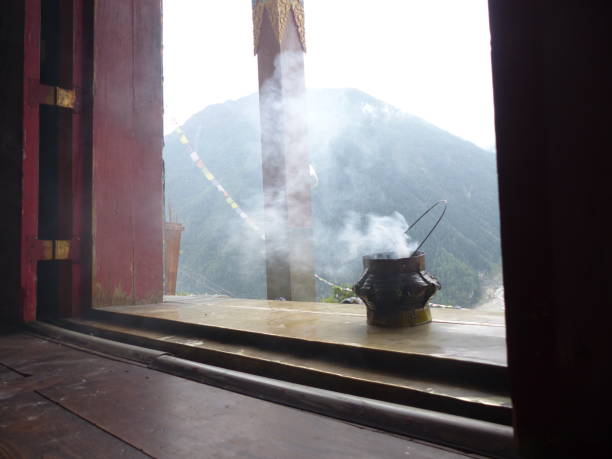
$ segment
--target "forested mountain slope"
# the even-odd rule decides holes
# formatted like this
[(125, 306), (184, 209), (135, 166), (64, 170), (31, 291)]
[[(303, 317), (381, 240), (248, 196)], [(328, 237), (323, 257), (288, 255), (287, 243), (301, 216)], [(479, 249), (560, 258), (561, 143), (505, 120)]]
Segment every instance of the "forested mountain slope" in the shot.
[[(424, 247), (429, 271), (440, 279), (443, 289), (432, 301), (469, 307), (478, 301), (483, 278), (498, 270), (500, 262), (499, 225), (495, 155), (417, 118), (406, 114), (360, 91), (348, 89), (310, 91), (308, 97), (309, 138), (311, 162), (318, 175), (318, 184), (312, 190), (317, 273), (333, 281), (354, 284), (361, 271), (361, 260), (351, 252), (346, 235), (347, 223), (365, 224), (367, 215), (390, 215), (397, 210), (410, 223), (436, 200), (447, 199), (449, 203), (445, 218)], [(239, 297), (265, 297), (264, 247), (261, 238), (236, 215), (219, 192), (192, 163), (188, 149), (179, 142), (176, 134), (167, 135), (164, 155), (166, 179), (166, 203), (171, 205), (178, 220), (185, 225), (177, 291), (188, 293), (227, 293)], [(257, 94), (237, 100), (210, 106), (193, 116), (183, 127), (193, 145), (208, 167), (229, 193), (254, 220), (261, 222), (262, 188), (258, 101)], [(434, 212), (414, 230), (413, 238), (422, 238), (435, 219)], [(319, 297), (327, 296), (328, 287), (319, 284)]]

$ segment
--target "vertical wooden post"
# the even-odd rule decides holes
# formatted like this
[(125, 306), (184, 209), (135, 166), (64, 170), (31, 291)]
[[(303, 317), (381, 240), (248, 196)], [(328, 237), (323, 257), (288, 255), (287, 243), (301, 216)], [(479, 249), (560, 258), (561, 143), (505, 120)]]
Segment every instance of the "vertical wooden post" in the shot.
[(181, 235), (184, 229), (184, 226), (176, 222), (169, 221), (165, 222), (164, 233), (164, 250), (165, 248), (164, 259), (165, 276), (164, 283), (164, 295), (176, 295), (176, 286), (180, 253)]
[(25, 27), (25, 14), (26, 2), (14, 0), (3, 2), (0, 17), (0, 41), (3, 45), (0, 78), (2, 85), (0, 89), (0, 159), (0, 206), (2, 214), (0, 221), (0, 252), (2, 259), (0, 266), (0, 326), (21, 320), (25, 315), (22, 310), (24, 296), (22, 288), (23, 274), (29, 274), (26, 269), (22, 274), (22, 246), (24, 242), (21, 238), (21, 221), (23, 213), (22, 191), (23, 161), (23, 116), (25, 107), (24, 102), (24, 73), (26, 69), (24, 65)]
[(158, 0), (107, 0), (94, 2), (93, 71), (92, 120), (93, 126), (92, 147), (92, 302), (94, 307), (99, 306), (158, 303), (163, 301), (163, 193), (162, 170), (163, 127), (162, 118), (162, 2)]
[(258, 57), (264, 201), (265, 212), (267, 295), (272, 299), (281, 297), (290, 300), (313, 301), (315, 296), (310, 184), (305, 105), (304, 58), (303, 54), (305, 50), (303, 0), (254, 0), (253, 5), (255, 52)]
[(21, 320), (25, 322), (35, 320), (36, 314), (37, 265), (38, 258), (36, 254), (38, 230), (39, 198), (38, 167), (39, 135), (40, 49), (41, 15), (41, 5), (40, 0), (25, 0), (23, 78), (23, 134), (22, 157), (23, 161), (21, 229), (21, 282), (22, 302)]
[(78, 315), (91, 306), (91, 266), (92, 262), (91, 235), (91, 193), (92, 148), (91, 143), (92, 132), (91, 105), (93, 62), (93, 2), (78, 0), (74, 2), (73, 19), (73, 42), (72, 87), (80, 100), (72, 115), (72, 188), (73, 192), (72, 201), (72, 271), (71, 275), (72, 285), (71, 311), (62, 310), (63, 315)]
[(612, 149), (612, 138), (610, 134), (612, 63), (610, 56), (610, 27), (612, 12), (607, 4), (593, 1), (587, 9), (575, 2), (549, 0), (534, 2), (507, 0), (489, 0), (492, 37), (492, 53), (504, 284), (505, 288), (508, 359), (515, 432), (522, 457), (597, 457), (610, 448), (610, 417), (612, 397), (608, 375), (612, 370), (611, 348), (612, 298), (610, 279), (612, 254), (609, 220), (612, 192), (609, 166), (604, 166)]

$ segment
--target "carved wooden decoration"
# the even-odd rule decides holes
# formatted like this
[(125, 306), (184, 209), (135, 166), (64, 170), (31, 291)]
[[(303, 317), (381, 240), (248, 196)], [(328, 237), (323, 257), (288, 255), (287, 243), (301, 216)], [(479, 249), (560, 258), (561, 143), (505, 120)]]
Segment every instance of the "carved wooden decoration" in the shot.
[(262, 25), (265, 15), (269, 19), (274, 34), (279, 43), (282, 43), (286, 30), (289, 14), (293, 14), (294, 19), (298, 30), (299, 36), (303, 51), (306, 52), (304, 13), (304, 7), (303, 0), (253, 0), (253, 16), (254, 38), (254, 53), (258, 53)]

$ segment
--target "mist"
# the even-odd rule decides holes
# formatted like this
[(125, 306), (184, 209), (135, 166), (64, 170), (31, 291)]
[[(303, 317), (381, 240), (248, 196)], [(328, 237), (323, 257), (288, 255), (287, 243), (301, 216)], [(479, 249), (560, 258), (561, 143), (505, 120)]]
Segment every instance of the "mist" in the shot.
[[(299, 77), (288, 80), (288, 88), (280, 88), (275, 78), (268, 80), (258, 94), (209, 106), (189, 119), (183, 126), (192, 138), (199, 155), (248, 216), (265, 232), (266, 240), (236, 219), (218, 196), (201, 186), (179, 179), (192, 174), (179, 158), (167, 157), (167, 172), (178, 179), (168, 179), (169, 196), (186, 201), (174, 207), (182, 207), (188, 218), (182, 262), (190, 281), (178, 282), (189, 291), (206, 291), (206, 285), (218, 285), (238, 296), (265, 297), (265, 254), (282, 253), (283, 236), (277, 232), (286, 226), (293, 232), (312, 227), (315, 252), (292, 253), (293, 267), (315, 273), (337, 283), (352, 285), (361, 273), (363, 256), (383, 252), (395, 257), (409, 257), (423, 234), (406, 235), (407, 221), (416, 218), (434, 201), (452, 198), (447, 219), (427, 243), (427, 259), (433, 268), (439, 268), (450, 283), (450, 300), (472, 305), (477, 299), (478, 281), (499, 264), (499, 243), (496, 198), (495, 158), (472, 144), (435, 126), (407, 110), (385, 102), (357, 89), (329, 89), (309, 90), (305, 95), (291, 86), (303, 84)], [(267, 169), (283, 168), (289, 180), (286, 189), (267, 185), (265, 197), (262, 187), (262, 151), (274, 150), (274, 142), (280, 142), (288, 153), (285, 164), (267, 162)], [(295, 123), (285, 132), (272, 122), (260, 118), (257, 102), (268, 106), (268, 112), (285, 123)], [(301, 55), (283, 55), (287, 71), (299, 66)], [(312, 72), (317, 72), (316, 58), (307, 57), (306, 78), (313, 83)], [(380, 64), (379, 80), (388, 80), (389, 72)], [(256, 78), (252, 60), (245, 80)], [(309, 192), (312, 205), (312, 224), (307, 206)], [(325, 295), (328, 287), (319, 285), (318, 296)], [(278, 105), (279, 92), (283, 92), (283, 103)], [(198, 275), (207, 281), (200, 283), (194, 282)], [(396, 87), (398, 95), (409, 88)], [(281, 241), (277, 249), (270, 241)], [(305, 193), (302, 200), (294, 198)]]

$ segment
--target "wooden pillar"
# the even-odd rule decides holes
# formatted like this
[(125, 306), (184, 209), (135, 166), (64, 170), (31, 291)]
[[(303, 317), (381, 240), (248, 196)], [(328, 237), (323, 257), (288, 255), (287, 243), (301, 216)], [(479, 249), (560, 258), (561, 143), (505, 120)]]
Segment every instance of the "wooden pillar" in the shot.
[(0, 14), (0, 41), (3, 46), (0, 67), (0, 138), (0, 198), (1, 217), (0, 222), (0, 253), (3, 259), (0, 263), (0, 327), (5, 324), (19, 321), (23, 316), (23, 291), (21, 287), (21, 230), (22, 204), (23, 148), (24, 75), (25, 17), (25, 1), (9, 0), (2, 3), (2, 14)]
[(180, 253), (181, 234), (184, 230), (184, 226), (179, 223), (173, 222), (165, 222), (164, 233), (164, 250), (165, 248), (164, 259), (165, 276), (164, 291), (164, 295), (176, 295), (176, 286)]
[(611, 9), (604, 2), (593, 2), (588, 5), (570, 1), (550, 0), (539, 1), (489, 0), (492, 46), (502, 246), (506, 307), (508, 358), (515, 427), (522, 458), (598, 457), (611, 449), (610, 418), (612, 403), (609, 375), (612, 371), (610, 352), (612, 348), (612, 290), (610, 283), (612, 248), (610, 242), (609, 211), (612, 194), (608, 161), (612, 146), (609, 121), (612, 116), (610, 40)]
[(162, 17), (161, 0), (106, 0), (94, 2), (94, 36), (93, 51), (94, 63), (92, 165), (92, 303), (97, 306), (157, 303), (163, 301), (163, 213), (162, 150), (163, 146), (162, 99)]
[(41, 7), (40, 0), (29, 0), (25, 2), (23, 75), (24, 79), (23, 94), (23, 131), (22, 202), (21, 225), (21, 287), (23, 304), (20, 318), (24, 321), (36, 320), (37, 261), (41, 258), (38, 240), (38, 201), (39, 187), (38, 178), (39, 174), (38, 165), (39, 139), (39, 114), (40, 102), (37, 96), (40, 86), (40, 51)]
[(301, 301), (313, 301), (315, 296), (310, 185), (305, 103), (304, 61), (303, 56), (305, 50), (303, 0), (256, 0), (253, 4), (255, 51), (258, 57), (262, 156), (266, 243), (267, 294), (270, 299), (282, 297), (288, 300)]

